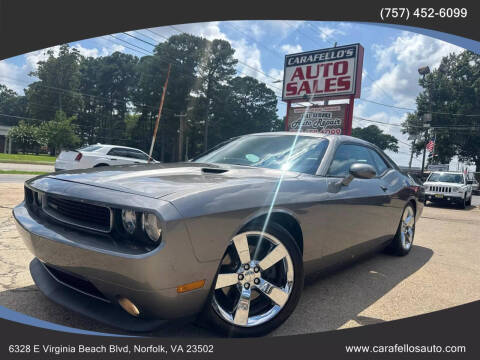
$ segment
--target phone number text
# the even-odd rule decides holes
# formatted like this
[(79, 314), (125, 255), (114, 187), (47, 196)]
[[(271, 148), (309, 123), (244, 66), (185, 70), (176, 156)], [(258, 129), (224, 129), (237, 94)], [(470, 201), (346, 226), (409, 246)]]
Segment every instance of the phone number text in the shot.
[(409, 20), (412, 16), (415, 18), (465, 18), (468, 16), (468, 12), (467, 8), (441, 8), (437, 9), (433, 8), (417, 8), (413, 9), (405, 8), (380, 8), (380, 18), (384, 21), (388, 19), (402, 19)]

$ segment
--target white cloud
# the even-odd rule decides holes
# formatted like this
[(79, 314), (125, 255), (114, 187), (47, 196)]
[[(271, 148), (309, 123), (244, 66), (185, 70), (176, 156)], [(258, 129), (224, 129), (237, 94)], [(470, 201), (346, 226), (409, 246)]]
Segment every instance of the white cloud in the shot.
[(284, 53), (289, 54), (298, 53), (303, 51), (303, 49), (301, 45), (299, 44), (294, 45), (290, 44), (285, 44), (281, 46), (281, 49)]
[(194, 23), (191, 24), (175, 25), (174, 28), (170, 27), (161, 27), (155, 28), (164, 32), (169, 29), (172, 30), (169, 35), (165, 35), (166, 37), (180, 33), (174, 29), (194, 35), (203, 37), (209, 40), (220, 39), (227, 40), (227, 36), (220, 30), (219, 23), (218, 21), (214, 22)]
[(320, 38), (324, 41), (338, 41), (337, 37), (340, 36), (346, 35), (346, 33), (338, 28), (331, 27), (327, 26), (318, 26), (319, 34), (318, 34)]
[(432, 69), (438, 67), (443, 57), (451, 53), (458, 53), (464, 50), (455, 45), (418, 34), (413, 34), (404, 32), (388, 46), (373, 45), (374, 55), (378, 62), (376, 67), (377, 71), (384, 73), (371, 85), (371, 96), (375, 99), (381, 99), (387, 93), (389, 98), (394, 98), (396, 106), (415, 107), (415, 99), (421, 89), (418, 84), (419, 75), (417, 69), (422, 66), (428, 65)]
[(103, 46), (101, 49), (97, 48), (87, 48), (83, 47), (80, 43), (78, 43), (73, 45), (70, 47), (77, 49), (82, 56), (89, 57), (93, 57), (95, 58), (101, 56), (107, 56), (117, 51), (121, 52), (125, 50), (125, 47), (121, 45), (117, 44), (109, 44), (109, 46)]

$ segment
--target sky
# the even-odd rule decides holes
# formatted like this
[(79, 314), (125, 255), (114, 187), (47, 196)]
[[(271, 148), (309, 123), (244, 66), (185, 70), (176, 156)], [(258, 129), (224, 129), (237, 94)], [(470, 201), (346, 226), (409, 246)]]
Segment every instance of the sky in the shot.
[[(465, 49), (449, 43), (419, 34), (372, 24), (349, 22), (329, 22), (273, 20), (271, 21), (228, 21), (188, 24), (159, 27), (127, 32), (143, 41), (121, 33), (71, 42), (70, 46), (77, 48), (82, 55), (95, 57), (108, 55), (116, 51), (120, 51), (138, 56), (151, 54), (154, 44), (165, 41), (169, 36), (184, 32), (212, 39), (224, 39), (229, 41), (235, 50), (235, 56), (239, 61), (237, 68), (239, 76), (249, 75), (265, 83), (280, 96), (283, 76), (284, 54), (320, 49), (356, 43), (360, 43), (365, 49), (363, 69), (361, 99), (355, 99), (353, 127), (363, 127), (374, 124), (380, 127), (383, 131), (396, 137), (399, 141), (399, 153), (387, 152), (400, 166), (407, 166), (410, 158), (410, 142), (406, 135), (401, 134), (401, 124), (408, 114), (416, 108), (415, 100), (421, 89), (418, 84), (419, 75), (417, 69), (422, 66), (429, 66), (431, 70), (437, 68), (442, 58), (451, 53), (459, 53)], [(35, 70), (37, 62), (45, 58), (45, 49), (32, 52), (0, 61), (0, 82), (20, 94), (27, 85), (37, 79), (28, 74)], [(286, 112), (286, 105), (279, 98), (278, 115), (282, 118)], [(411, 166), (421, 166), (421, 157), (414, 158)], [(381, 124), (358, 119), (359, 118), (385, 123)], [(406, 108), (411, 110), (399, 109), (394, 107)], [(53, 47), (54, 51), (58, 51), (58, 47)]]

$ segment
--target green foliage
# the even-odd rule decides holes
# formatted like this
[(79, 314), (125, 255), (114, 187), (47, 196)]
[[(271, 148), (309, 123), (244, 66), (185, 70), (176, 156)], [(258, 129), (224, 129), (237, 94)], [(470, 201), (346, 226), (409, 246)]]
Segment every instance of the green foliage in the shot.
[[(22, 116), (26, 117), (28, 115), (27, 108), (27, 101), (25, 96), (20, 96), (15, 92), (4, 85), (0, 83), (0, 113), (2, 114), (16, 116)], [(11, 126), (17, 125), (19, 121), (19, 117), (13, 117), (0, 115), (0, 124), (4, 125)]]
[[(408, 116), (407, 121), (403, 124), (405, 133), (413, 134), (425, 131), (417, 126), (422, 124), (420, 120), (424, 113), (432, 113), (431, 126), (435, 129), (430, 132), (429, 138), (436, 138), (435, 152), (436, 156), (435, 161), (439, 163), (448, 163), (453, 156), (457, 155), (463, 160), (475, 162), (478, 170), (480, 167), (480, 117), (448, 115), (452, 114), (480, 114), (480, 55), (467, 51), (457, 54), (452, 54), (442, 59), (440, 66), (429, 74), (419, 80), (419, 84), (425, 89), (417, 96), (417, 112)], [(425, 141), (419, 141), (415, 147), (415, 153), (421, 153), (425, 145)]]
[(39, 138), (42, 143), (48, 146), (52, 153), (57, 153), (61, 150), (66, 149), (72, 149), (80, 143), (80, 138), (75, 134), (76, 127), (72, 124), (76, 120), (75, 116), (68, 118), (64, 112), (60, 110), (56, 112), (54, 119), (41, 125), (38, 129)]
[(38, 148), (42, 143), (41, 134), (40, 136), (39, 128), (33, 125), (30, 125), (23, 121), (20, 121), (17, 125), (11, 128), (8, 133), (9, 138), (16, 144), (20, 147), (21, 150), (25, 153), (34, 149)]
[(377, 145), (380, 149), (385, 150), (390, 150), (397, 153), (399, 148), (398, 144), (398, 140), (393, 136), (388, 134), (384, 134), (380, 128), (375, 125), (371, 125), (362, 129), (358, 127), (352, 129), (352, 136), (359, 138)]
[(38, 62), (37, 70), (29, 75), (39, 77), (39, 80), (29, 85), (25, 92), (28, 101), (29, 111), (33, 118), (44, 119), (50, 119), (54, 118), (56, 110), (62, 110), (69, 116), (77, 114), (83, 103), (83, 97), (77, 92), (80, 82), (80, 62), (82, 57), (76, 48), (70, 49), (66, 43), (60, 47), (58, 56), (55, 55), (52, 49), (47, 51), (48, 59)]

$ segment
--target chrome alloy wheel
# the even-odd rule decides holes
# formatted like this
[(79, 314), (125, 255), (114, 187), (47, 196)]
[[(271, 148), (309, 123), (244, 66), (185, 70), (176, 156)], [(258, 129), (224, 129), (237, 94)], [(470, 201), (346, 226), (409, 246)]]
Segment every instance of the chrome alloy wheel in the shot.
[(413, 242), (414, 237), (415, 225), (415, 218), (414, 211), (411, 206), (407, 206), (404, 211), (401, 222), (400, 236), (403, 249), (409, 250)]
[(235, 236), (232, 240), (221, 263), (215, 286), (215, 290), (212, 301), (213, 308), (220, 317), (226, 321), (237, 326), (248, 327), (257, 326), (270, 320), (276, 316), (287, 302), (293, 287), (294, 277), (294, 269), (291, 257), (286, 248), (278, 239), (270, 234), (259, 231), (248, 231)]

